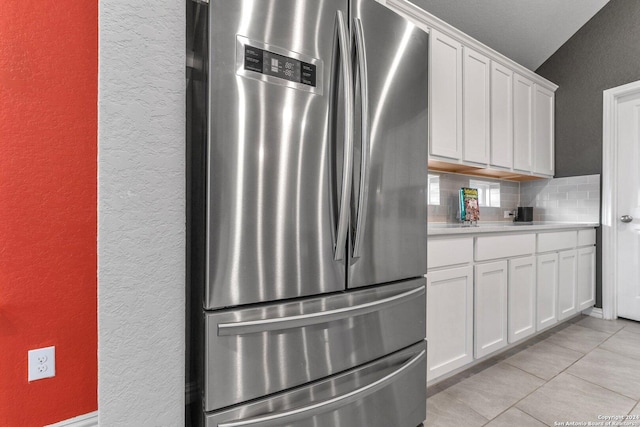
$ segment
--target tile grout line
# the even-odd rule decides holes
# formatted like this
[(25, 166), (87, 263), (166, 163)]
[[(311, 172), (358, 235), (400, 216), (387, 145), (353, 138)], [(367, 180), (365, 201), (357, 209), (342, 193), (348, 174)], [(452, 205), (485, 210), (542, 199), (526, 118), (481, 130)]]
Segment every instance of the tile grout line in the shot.
[[(580, 379), (589, 383), (597, 386), (632, 400), (636, 400), (636, 404), (631, 409), (632, 411), (639, 402), (640, 404), (640, 399), (630, 396), (623, 394), (618, 391), (612, 390), (605, 386), (591, 381), (574, 374), (567, 372), (567, 374), (571, 375), (576, 378)], [(596, 348), (601, 350), (636, 362), (640, 362), (638, 359), (632, 358), (626, 355), (615, 352), (598, 346)]]
[[(537, 418), (523, 409), (516, 406), (519, 403), (541, 388), (543, 387), (561, 374), (566, 372), (569, 375), (571, 375), (567, 370), (576, 363), (581, 360), (590, 353), (618, 332), (613, 333), (599, 345), (590, 350), (586, 353), (557, 344), (553, 343), (548, 343), (566, 349), (583, 354), (581, 356), (562, 370), (549, 379), (547, 380), (525, 370), (517, 366), (511, 365), (506, 359), (504, 362), (528, 374), (545, 381), (545, 382), (508, 408), (490, 420), (487, 424), (510, 409), (513, 408), (517, 409), (545, 425), (549, 426), (550, 425)], [(599, 332), (608, 333), (610, 332), (599, 331), (585, 326), (585, 328)], [(630, 411), (632, 411), (635, 407), (634, 405)], [(577, 321), (574, 325), (578, 323)], [(554, 334), (550, 336), (556, 335)]]
[[(598, 349), (620, 356), (633, 360), (636, 360), (625, 355), (612, 351), (600, 347), (605, 343), (627, 327), (624, 326), (616, 331), (610, 334), (610, 336), (597, 346), (568, 366), (561, 373), (566, 371), (572, 366), (589, 354)], [(636, 404), (631, 407), (627, 414), (628, 416), (640, 403), (640, 399), (636, 399), (632, 397), (624, 395), (619, 392), (610, 389), (602, 385), (594, 383), (593, 382), (578, 376), (569, 372), (565, 372), (573, 377), (591, 384), (602, 388), (620, 396), (633, 400), (636, 400)], [(601, 332), (609, 333), (610, 332), (598, 330), (594, 328), (590, 328), (590, 329)]]
[[(469, 406), (464, 402), (461, 401), (454, 396), (448, 395), (447, 397), (450, 399), (454, 400), (455, 402), (464, 406), (475, 414), (482, 419), (483, 419), (487, 420), (487, 421), (481, 425), (483, 426), (487, 424), (487, 423), (491, 421), (492, 420), (488, 420), (482, 415)], [(427, 427), (426, 423), (428, 419), (428, 409), (427, 410), (427, 418), (423, 422), (423, 427)], [(443, 393), (444, 395), (444, 391), (443, 391), (438, 393), (438, 394)], [(428, 398), (427, 400), (427, 408), (428, 406)]]
[[(631, 400), (636, 402), (627, 413), (628, 416), (636, 407), (640, 406), (640, 399), (636, 399), (587, 380), (569, 372), (570, 368), (595, 350), (598, 349), (632, 360), (638, 360), (623, 354), (600, 347), (623, 329), (628, 332), (637, 334), (637, 332), (626, 328), (626, 325), (615, 331), (605, 331), (586, 325), (579, 325), (580, 321), (577, 316), (576, 321), (567, 322), (566, 326), (546, 337), (534, 343), (525, 346), (517, 352), (497, 360), (486, 368), (448, 386), (431, 396), (432, 397), (442, 392), (446, 392), (449, 388), (491, 367), (503, 362), (507, 365), (544, 382), (532, 390), (526, 395), (490, 419), (488, 419), (476, 411), (467, 404), (450, 393), (447, 397), (462, 405), (476, 414), (482, 419), (486, 420), (481, 426), (486, 426), (512, 408), (521, 412), (534, 419), (544, 425), (551, 426), (537, 418), (523, 409), (517, 407), (518, 404), (553, 380), (561, 374), (565, 373), (575, 378), (604, 389), (617, 395)], [(559, 343), (548, 343), (564, 349), (579, 353), (582, 355), (548, 380), (508, 362), (507, 360), (516, 354), (526, 350), (541, 342), (543, 342), (554, 335), (572, 325), (576, 325), (592, 331), (606, 334), (609, 336), (585, 353), (576, 349), (567, 347)]]
[[(550, 380), (546, 380), (524, 370), (516, 366), (513, 367), (516, 368), (528, 374), (545, 381), (545, 382), (536, 388), (516, 402), (500, 414), (498, 416), (512, 408), (517, 409), (540, 422), (545, 425), (549, 426), (550, 425), (537, 418), (533, 415), (529, 413), (525, 410), (521, 408), (516, 407), (516, 405), (547, 384), (561, 373), (565, 371), (564, 370), (554, 376)], [(585, 356), (584, 354), (580, 359)], [(494, 420), (497, 416), (493, 418)], [(512, 366), (514, 365), (509, 365)]]
[[(618, 395), (619, 396), (637, 402), (637, 399), (634, 398), (620, 393), (620, 392), (612, 390), (604, 386), (580, 377), (576, 375), (569, 372), (567, 372), (567, 374), (572, 376), (573, 377), (591, 384), (604, 389)], [(632, 410), (634, 409), (636, 405), (635, 405), (630, 409)]]

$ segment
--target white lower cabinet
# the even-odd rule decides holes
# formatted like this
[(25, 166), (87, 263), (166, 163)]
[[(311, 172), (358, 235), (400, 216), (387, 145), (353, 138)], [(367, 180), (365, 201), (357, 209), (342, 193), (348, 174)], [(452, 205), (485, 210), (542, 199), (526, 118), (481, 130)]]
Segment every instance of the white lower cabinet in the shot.
[(473, 266), (434, 271), (430, 271), (427, 275), (427, 338), (429, 351), (427, 353), (427, 377), (428, 381), (467, 364), (473, 361)]
[(537, 260), (537, 269), (536, 273), (537, 281), (537, 295), (536, 299), (537, 307), (537, 332), (551, 326), (557, 322), (557, 301), (558, 279), (558, 253), (548, 253), (550, 254), (538, 255)]
[(474, 325), (475, 333), (475, 357), (479, 358), (491, 353), (507, 345), (507, 288), (508, 264), (506, 260), (484, 264), (475, 265)]
[(508, 291), (508, 341), (510, 344), (530, 336), (536, 332), (536, 256), (513, 259), (509, 260)]
[(573, 315), (577, 312), (577, 286), (578, 282), (577, 273), (577, 256), (578, 252), (575, 249), (558, 252), (558, 321), (563, 320)]
[(578, 282), (577, 295), (577, 309), (581, 311), (591, 307), (595, 304), (595, 246), (585, 247), (577, 250), (577, 278)]
[(440, 237), (428, 241), (427, 308), (427, 337), (429, 349), (427, 357), (427, 379), (431, 382), (437, 378), (497, 352), (551, 327), (595, 305), (595, 231), (591, 229), (532, 233), (492, 234), (448, 238)]

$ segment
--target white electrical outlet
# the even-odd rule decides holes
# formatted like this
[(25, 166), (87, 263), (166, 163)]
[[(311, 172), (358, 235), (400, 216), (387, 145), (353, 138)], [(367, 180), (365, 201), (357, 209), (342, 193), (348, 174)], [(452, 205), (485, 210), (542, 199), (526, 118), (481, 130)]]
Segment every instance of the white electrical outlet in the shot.
[(504, 213), (504, 218), (510, 218), (512, 216), (512, 212), (510, 211), (503, 211)]
[(45, 348), (37, 349), (28, 351), (28, 380), (29, 382), (44, 378), (55, 377), (55, 346)]

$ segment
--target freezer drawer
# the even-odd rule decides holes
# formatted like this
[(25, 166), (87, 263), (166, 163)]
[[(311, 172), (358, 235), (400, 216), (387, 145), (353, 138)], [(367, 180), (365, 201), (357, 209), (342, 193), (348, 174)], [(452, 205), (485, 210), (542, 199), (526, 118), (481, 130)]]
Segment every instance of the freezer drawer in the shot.
[(314, 381), (355, 367), (409, 346), (424, 339), (426, 310), (424, 278), (420, 278), (395, 284), (278, 304), (272, 304), (238, 310), (206, 313), (205, 372), (205, 411), (215, 410)]
[(366, 426), (371, 427), (415, 427), (421, 424), (426, 417), (426, 341), (422, 342), (411, 347), (379, 360), (324, 380), (231, 409), (205, 415), (205, 427), (319, 427), (323, 426), (342, 427)]

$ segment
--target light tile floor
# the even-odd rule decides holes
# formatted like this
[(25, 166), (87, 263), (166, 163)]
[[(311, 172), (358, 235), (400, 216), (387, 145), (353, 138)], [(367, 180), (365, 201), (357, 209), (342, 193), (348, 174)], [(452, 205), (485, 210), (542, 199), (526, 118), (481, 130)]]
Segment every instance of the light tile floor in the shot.
[[(607, 321), (587, 316), (579, 316), (509, 351), (429, 388), (427, 394), (427, 418), (424, 427), (472, 427), (477, 426), (504, 427), (536, 427), (568, 425), (590, 425), (640, 427), (640, 323), (622, 319)], [(606, 416), (628, 416), (632, 417), (607, 423)]]

